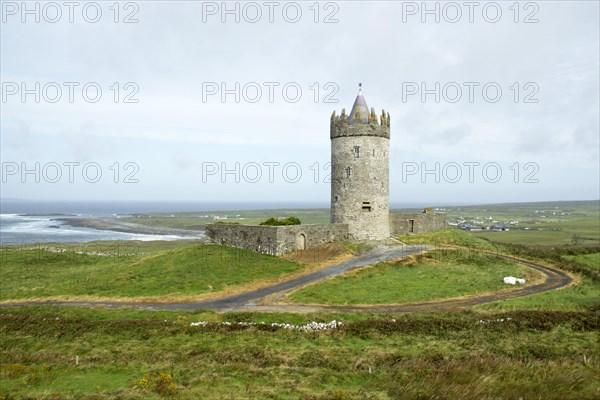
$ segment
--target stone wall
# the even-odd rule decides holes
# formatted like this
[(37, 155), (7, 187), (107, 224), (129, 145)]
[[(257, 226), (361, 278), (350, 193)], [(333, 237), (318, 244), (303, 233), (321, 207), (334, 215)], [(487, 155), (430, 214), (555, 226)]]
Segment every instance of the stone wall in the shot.
[(233, 224), (208, 224), (206, 228), (206, 235), (212, 243), (247, 249), (266, 254), (279, 255), (298, 250), (307, 249), (326, 243), (348, 239), (348, 224), (315, 224), (280, 226), (243, 225)]
[(391, 236), (395, 237), (412, 233), (417, 234), (444, 229), (447, 227), (447, 213), (429, 212), (422, 212), (420, 213), (390, 213), (390, 226)]
[(271, 254), (276, 254), (275, 250), (277, 242), (277, 230), (270, 226), (239, 225), (237, 224), (208, 224), (205, 229), (205, 233), (211, 243), (247, 249), (262, 253)]

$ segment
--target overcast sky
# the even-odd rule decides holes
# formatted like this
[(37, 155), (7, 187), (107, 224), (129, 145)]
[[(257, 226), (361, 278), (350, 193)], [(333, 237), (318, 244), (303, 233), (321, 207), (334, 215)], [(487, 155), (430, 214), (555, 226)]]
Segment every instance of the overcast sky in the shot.
[(330, 155), (329, 122), (332, 111), (350, 110), (361, 81), (368, 106), (391, 114), (390, 195), (392, 203), (448, 204), (590, 199), (599, 199), (599, 86), (599, 2), (591, 1), (502, 2), (475, 2), (471, 8), (463, 3), (427, 2), (428, 14), (420, 2), (364, 1), (312, 2), (228, 2), (225, 14), (221, 2), (120, 2), (78, 2), (71, 10), (62, 3), (2, 1), (1, 48), (2, 113), (1, 118), (2, 197), (30, 199), (305, 201), (328, 203), (330, 190), (327, 179)]

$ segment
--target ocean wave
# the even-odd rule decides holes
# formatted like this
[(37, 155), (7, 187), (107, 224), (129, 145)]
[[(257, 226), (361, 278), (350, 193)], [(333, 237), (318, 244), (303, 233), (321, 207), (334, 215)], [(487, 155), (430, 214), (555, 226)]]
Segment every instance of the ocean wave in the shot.
[(2, 219), (0, 225), (0, 230), (3, 244), (18, 243), (72, 242), (71, 243), (101, 240), (128, 240), (151, 241), (168, 241), (190, 239), (198, 239), (205, 236), (199, 232), (198, 236), (190, 237), (170, 234), (168, 235), (132, 233), (109, 230), (101, 230), (88, 227), (75, 227), (67, 225), (51, 216), (25, 216), (17, 214), (2, 214)]
[(0, 220), (5, 219), (15, 219), (19, 217), (19, 214), (3, 213), (1, 214), (0, 215)]

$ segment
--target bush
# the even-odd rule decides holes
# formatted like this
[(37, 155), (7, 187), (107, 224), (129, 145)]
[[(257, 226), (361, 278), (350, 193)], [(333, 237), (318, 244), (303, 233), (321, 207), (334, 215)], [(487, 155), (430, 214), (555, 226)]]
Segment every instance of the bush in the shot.
[(150, 390), (158, 394), (163, 397), (171, 397), (177, 393), (177, 385), (172, 382), (172, 375), (160, 372), (147, 373), (141, 378), (132, 382), (131, 386), (145, 392)]
[(301, 224), (301, 222), (299, 218), (292, 216), (283, 219), (279, 219), (272, 217), (268, 218), (267, 220), (260, 223), (260, 225), (273, 226), (299, 225)]

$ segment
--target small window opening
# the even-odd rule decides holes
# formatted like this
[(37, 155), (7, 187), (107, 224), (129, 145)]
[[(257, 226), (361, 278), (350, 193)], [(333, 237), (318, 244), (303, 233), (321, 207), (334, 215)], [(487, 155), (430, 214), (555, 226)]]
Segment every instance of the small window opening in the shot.
[(352, 171), (351, 167), (347, 167), (346, 170), (346, 175), (348, 178), (351, 177), (352, 173)]
[(375, 149), (373, 149), (373, 157), (375, 157)]
[(371, 212), (372, 209), (371, 204), (370, 202), (362, 202), (362, 210), (367, 212)]
[(409, 220), (409, 232), (412, 233), (414, 232), (414, 220), (410, 219), (412, 220)]
[(360, 158), (360, 146), (354, 146), (354, 158), (356, 159)]
[(335, 196), (334, 199), (334, 203), (337, 203), (339, 201), (339, 197), (337, 196)]

